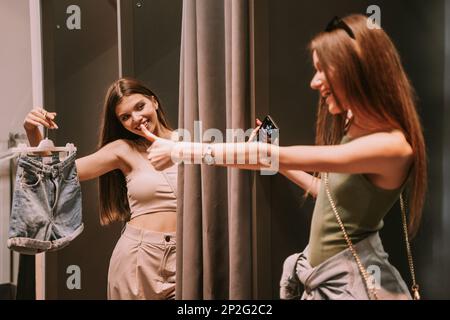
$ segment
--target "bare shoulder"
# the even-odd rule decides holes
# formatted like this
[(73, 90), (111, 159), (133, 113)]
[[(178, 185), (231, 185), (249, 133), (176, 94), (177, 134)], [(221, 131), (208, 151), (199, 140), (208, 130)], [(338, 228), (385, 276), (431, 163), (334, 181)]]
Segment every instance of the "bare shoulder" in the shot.
[(133, 154), (135, 154), (135, 149), (130, 141), (123, 139), (118, 139), (106, 145), (101, 149), (102, 151), (115, 156), (119, 162), (124, 162), (128, 164), (129, 164)]
[(371, 144), (377, 154), (375, 157), (377, 159), (376, 163), (378, 174), (367, 175), (370, 181), (375, 185), (381, 188), (390, 190), (399, 188), (404, 182), (408, 175), (409, 169), (414, 161), (412, 148), (405, 136), (401, 131), (396, 130), (389, 132), (382, 132), (373, 134), (366, 138), (371, 139), (377, 144)]
[(114, 152), (118, 155), (126, 155), (128, 152), (128, 154), (133, 151), (133, 148), (131, 142), (127, 140), (123, 139), (119, 139), (112, 142), (105, 146), (105, 147), (110, 148), (110, 150)]
[(365, 145), (369, 148), (373, 148), (373, 150), (377, 150), (382, 153), (385, 157), (405, 159), (411, 159), (413, 155), (413, 150), (411, 146), (402, 132), (398, 130), (395, 130), (390, 132), (379, 132), (375, 133), (359, 138), (360, 142)]
[(108, 144), (103, 148), (108, 148), (110, 152), (114, 154), (118, 161), (120, 169), (126, 175), (130, 173), (136, 165), (137, 161), (137, 153), (135, 145), (131, 141), (124, 139), (118, 139)]
[(404, 133), (398, 130), (396, 130), (388, 134), (390, 139), (392, 139), (392, 143), (394, 148), (395, 148), (395, 153), (399, 155), (400, 157), (405, 158), (411, 158), (413, 155), (413, 151), (412, 147), (405, 137)]

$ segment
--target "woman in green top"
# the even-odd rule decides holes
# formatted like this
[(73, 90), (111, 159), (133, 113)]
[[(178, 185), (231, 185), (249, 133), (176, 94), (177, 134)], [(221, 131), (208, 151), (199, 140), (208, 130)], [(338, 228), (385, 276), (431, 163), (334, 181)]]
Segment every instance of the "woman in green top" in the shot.
[[(185, 161), (191, 161), (197, 157), (202, 159), (213, 158), (208, 164), (225, 165), (229, 167), (258, 170), (268, 165), (263, 157), (258, 156), (258, 163), (235, 164), (231, 163), (224, 164), (224, 159), (234, 159), (243, 156), (248, 159), (267, 151), (269, 156), (279, 161), (279, 171), (312, 195), (317, 198), (312, 222), (309, 246), (294, 262), (296, 274), (304, 283), (308, 292), (302, 297), (315, 299), (328, 298), (410, 298), (403, 281), (397, 272), (389, 263), (378, 236), (384, 216), (398, 199), (404, 188), (408, 187), (409, 219), (408, 231), (410, 236), (414, 235), (419, 227), (426, 190), (427, 175), (425, 146), (419, 117), (416, 111), (413, 89), (403, 68), (397, 50), (386, 33), (380, 28), (369, 28), (368, 18), (361, 15), (351, 15), (343, 19), (335, 18), (328, 25), (325, 32), (321, 32), (311, 41), (310, 48), (316, 72), (311, 82), (311, 88), (320, 92), (317, 125), (316, 146), (301, 146), (281, 147), (259, 143), (228, 144), (214, 144), (176, 143), (148, 134), (148, 139), (154, 142), (149, 151), (149, 159), (156, 168), (163, 169), (172, 165), (171, 153)], [(378, 269), (381, 279), (376, 291), (370, 290), (367, 275), (372, 262)], [(338, 272), (336, 266), (343, 266), (347, 263), (352, 266)], [(305, 283), (312, 275), (315, 283)], [(335, 288), (336, 279), (342, 279)], [(375, 255), (378, 261), (370, 260)], [(306, 172), (323, 173), (313, 175)]]

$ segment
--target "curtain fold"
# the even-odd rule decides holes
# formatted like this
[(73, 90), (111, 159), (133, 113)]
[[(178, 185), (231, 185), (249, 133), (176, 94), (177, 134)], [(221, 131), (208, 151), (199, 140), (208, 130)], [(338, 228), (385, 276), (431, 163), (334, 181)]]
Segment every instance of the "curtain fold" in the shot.
[[(252, 255), (251, 194), (251, 173), (239, 170), (204, 166), (182, 165), (179, 172), (179, 188), (177, 250), (177, 299), (252, 299)], [(203, 130), (218, 128), (226, 139), (227, 129), (246, 129), (251, 126), (250, 113), (249, 30), (249, 5), (247, 0), (184, 0), (183, 10), (181, 58), (179, 127), (188, 130), (198, 142)], [(194, 121), (201, 121), (201, 129), (195, 132)]]

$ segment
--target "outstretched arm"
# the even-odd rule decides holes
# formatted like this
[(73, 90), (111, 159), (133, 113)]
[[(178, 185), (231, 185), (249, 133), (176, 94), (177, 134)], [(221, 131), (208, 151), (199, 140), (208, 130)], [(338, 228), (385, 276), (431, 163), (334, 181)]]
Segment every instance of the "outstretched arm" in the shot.
[(148, 139), (154, 143), (149, 151), (149, 159), (156, 168), (163, 168), (172, 165), (171, 156), (175, 156), (185, 161), (190, 161), (201, 158), (210, 147), (218, 165), (243, 169), (258, 170), (268, 168), (266, 160), (276, 161), (280, 171), (300, 170), (307, 172), (334, 172), (360, 174), (371, 174), (382, 179), (390, 185), (398, 186), (398, 181), (403, 181), (406, 176), (412, 160), (413, 151), (402, 133), (397, 131), (376, 133), (361, 137), (345, 144), (332, 146), (302, 146), (280, 147), (263, 143), (227, 143), (223, 144), (177, 143), (159, 138), (147, 131)]
[(113, 170), (119, 169), (123, 172), (129, 171), (129, 168), (124, 158), (124, 155), (129, 154), (131, 148), (124, 140), (117, 140), (105, 146), (96, 152), (88, 156), (76, 160), (76, 163), (79, 180), (84, 181), (94, 179)]
[(280, 167), (286, 170), (302, 170), (310, 172), (336, 172), (362, 174), (388, 175), (397, 172), (410, 162), (413, 151), (402, 134), (398, 132), (384, 133), (376, 133), (359, 138), (345, 144), (332, 146), (304, 146), (282, 147), (279, 152), (280, 160)]

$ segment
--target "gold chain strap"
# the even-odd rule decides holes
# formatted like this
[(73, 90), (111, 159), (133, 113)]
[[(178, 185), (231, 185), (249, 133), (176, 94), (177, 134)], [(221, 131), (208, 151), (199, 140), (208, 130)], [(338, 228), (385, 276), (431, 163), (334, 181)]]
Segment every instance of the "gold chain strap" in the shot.
[[(374, 287), (369, 285), (369, 277), (366, 270), (363, 265), (358, 255), (355, 250), (352, 242), (347, 233), (344, 225), (337, 210), (335, 203), (331, 195), (328, 178), (328, 173), (324, 173), (324, 178), (326, 193), (334, 214), (343, 233), (348, 246), (356, 262), (360, 272), (364, 280), (365, 285), (369, 299), (372, 297), (376, 300), (378, 300), (378, 296)], [(405, 202), (402, 193), (400, 196), (400, 203), (402, 215), (402, 221), (407, 253), (409, 267), (413, 284), (412, 286), (413, 298), (415, 300), (420, 300), (419, 286), (416, 282), (415, 272), (412, 253), (411, 250), (408, 233)]]
[(375, 300), (378, 300), (378, 296), (374, 287), (369, 285), (369, 277), (366, 270), (363, 265), (359, 257), (347, 232), (338, 212), (334, 201), (331, 195), (328, 179), (328, 173), (325, 173), (324, 176), (325, 187), (327, 195), (329, 201), (335, 216), (342, 231), (346, 242), (357, 264), (359, 271), (363, 278), (366, 289), (369, 299), (371, 299), (371, 295)]
[(419, 286), (416, 282), (415, 272), (412, 253), (409, 240), (407, 224), (406, 213), (406, 208), (405, 201), (402, 194), (400, 196), (400, 204), (402, 215), (402, 221), (404, 234), (407, 253), (409, 267), (412, 281), (412, 285), (413, 299), (416, 300), (420, 300), (421, 298), (419, 292)]

